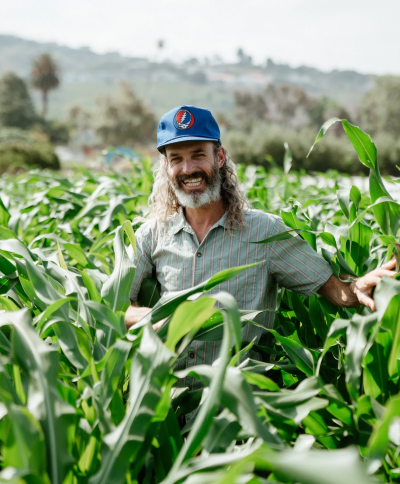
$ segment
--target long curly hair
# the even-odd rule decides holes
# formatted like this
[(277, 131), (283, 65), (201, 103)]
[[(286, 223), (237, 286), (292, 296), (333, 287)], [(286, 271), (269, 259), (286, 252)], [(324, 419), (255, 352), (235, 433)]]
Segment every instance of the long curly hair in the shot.
[[(221, 196), (227, 216), (227, 227), (230, 234), (234, 228), (241, 228), (245, 225), (244, 212), (249, 209), (249, 204), (244, 194), (240, 188), (235, 166), (227, 150), (223, 148), (225, 152), (225, 161), (223, 165), (220, 169), (221, 187)], [(157, 219), (158, 221), (163, 222), (171, 215), (179, 211), (180, 204), (171, 185), (168, 175), (164, 160), (164, 154), (160, 154), (159, 164), (154, 173), (154, 182), (152, 192), (149, 198), (149, 205), (150, 209), (149, 218)], [(221, 144), (214, 141), (214, 155), (216, 157)]]

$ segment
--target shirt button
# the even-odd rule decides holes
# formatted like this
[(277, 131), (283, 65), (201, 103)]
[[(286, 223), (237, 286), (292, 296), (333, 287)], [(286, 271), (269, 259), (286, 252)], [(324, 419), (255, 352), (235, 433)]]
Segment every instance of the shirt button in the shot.
[(201, 257), (202, 255), (199, 251), (197, 254), (197, 257)]
[(192, 358), (196, 357), (195, 356), (195, 354), (196, 353), (193, 352), (189, 353), (189, 357)]

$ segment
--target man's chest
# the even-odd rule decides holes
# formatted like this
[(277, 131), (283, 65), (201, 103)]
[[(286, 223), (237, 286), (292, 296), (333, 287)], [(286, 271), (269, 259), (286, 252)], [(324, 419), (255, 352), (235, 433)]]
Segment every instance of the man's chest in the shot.
[(258, 278), (260, 285), (262, 279), (266, 280), (266, 245), (251, 244), (246, 237), (238, 235), (230, 235), (221, 228), (210, 234), (199, 244), (194, 234), (183, 231), (168, 240), (163, 244), (158, 244), (152, 255), (152, 260), (156, 270), (156, 276), (161, 286), (162, 294), (192, 287), (208, 279), (218, 272), (231, 268), (256, 263), (260, 264), (247, 270), (235, 279), (219, 285), (217, 290), (226, 290), (232, 294), (248, 290), (249, 286), (255, 286)]

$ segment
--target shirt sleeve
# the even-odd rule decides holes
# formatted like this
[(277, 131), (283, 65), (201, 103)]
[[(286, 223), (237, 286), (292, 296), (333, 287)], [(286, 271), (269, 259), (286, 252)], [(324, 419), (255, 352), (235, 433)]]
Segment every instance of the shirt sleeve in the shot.
[(135, 233), (136, 241), (136, 255), (133, 256), (133, 263), (136, 268), (135, 276), (131, 287), (130, 296), (130, 300), (132, 303), (137, 302), (138, 294), (140, 290), (143, 279), (147, 278), (151, 276), (155, 267), (152, 261), (151, 254), (152, 235), (150, 229), (143, 224)]
[[(303, 239), (299, 235), (290, 239), (270, 243), (269, 264), (269, 270), (279, 284), (284, 287), (305, 297), (309, 297), (316, 293), (321, 286), (330, 278), (333, 272), (329, 264)], [(281, 219), (277, 218), (272, 228), (271, 236), (290, 230)]]

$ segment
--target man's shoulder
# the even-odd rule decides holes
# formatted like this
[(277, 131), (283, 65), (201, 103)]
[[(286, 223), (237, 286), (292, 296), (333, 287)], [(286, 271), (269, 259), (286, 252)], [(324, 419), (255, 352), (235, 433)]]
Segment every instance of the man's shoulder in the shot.
[(244, 214), (246, 218), (255, 218), (272, 219), (274, 220), (280, 217), (274, 214), (257, 209), (252, 209), (245, 210)]
[(275, 225), (279, 217), (273, 214), (265, 212), (261, 210), (255, 209), (248, 209), (244, 214), (244, 230), (248, 232), (250, 238), (254, 239), (256, 237), (260, 240), (264, 239), (270, 236)]
[(146, 221), (141, 224), (140, 227), (135, 230), (135, 234), (136, 238), (141, 238), (146, 237), (153, 233), (154, 233), (155, 230), (157, 225), (157, 220), (152, 218), (150, 219), (151, 218), (147, 219), (146, 220)]
[(280, 217), (276, 215), (256, 209), (249, 209), (244, 213), (245, 219), (245, 223), (257, 221), (260, 221), (266, 223), (271, 226), (273, 226), (276, 221), (276, 220), (280, 220)]
[(154, 218), (149, 218), (135, 231), (135, 235), (138, 237), (158, 236), (159, 233), (164, 233), (165, 229), (167, 232), (176, 224), (179, 213), (175, 213), (169, 216), (168, 216), (166, 220), (162, 222)]

